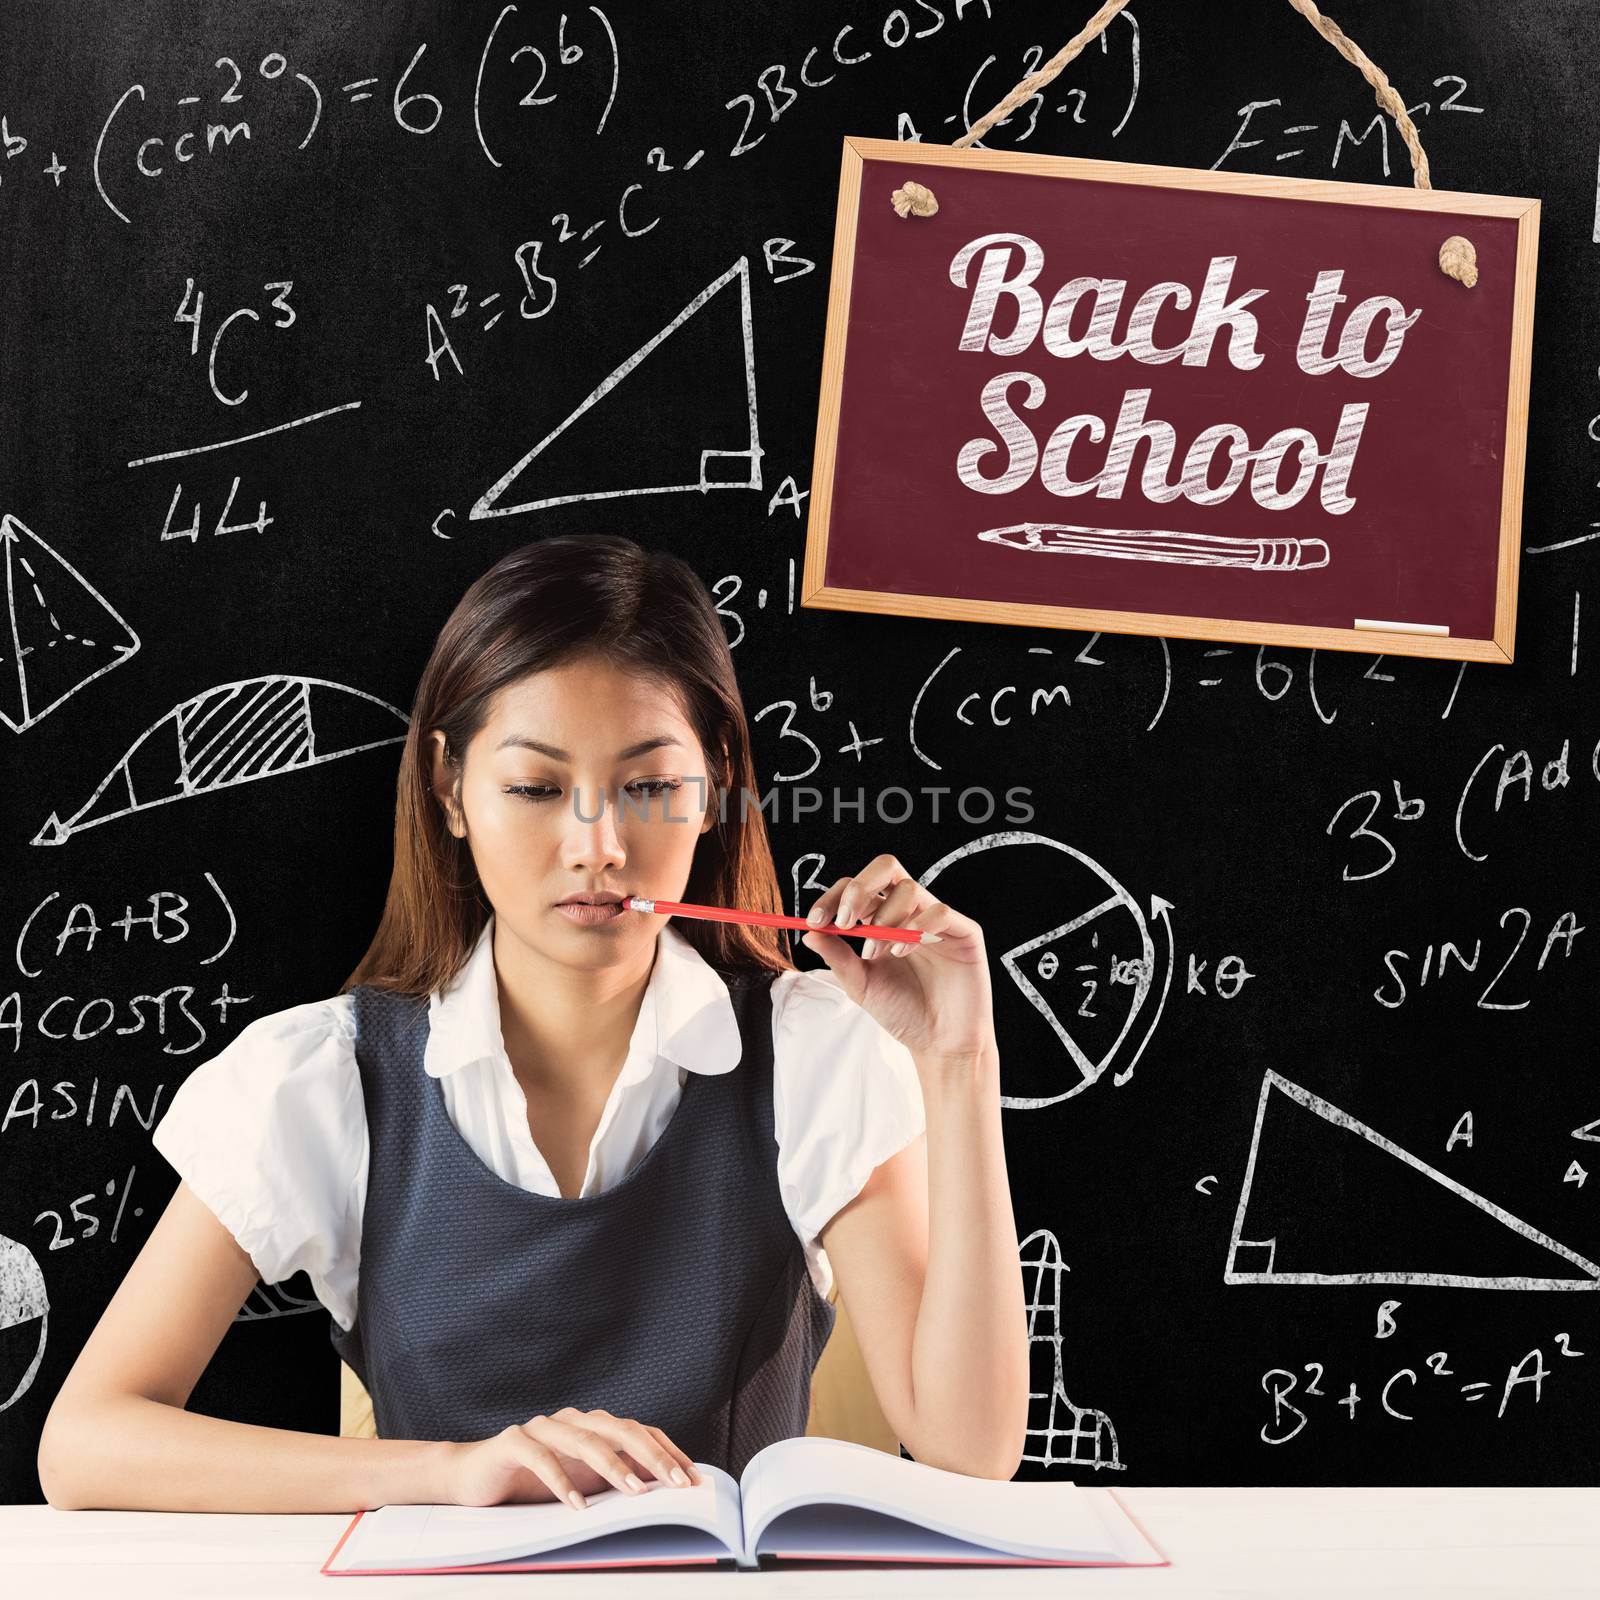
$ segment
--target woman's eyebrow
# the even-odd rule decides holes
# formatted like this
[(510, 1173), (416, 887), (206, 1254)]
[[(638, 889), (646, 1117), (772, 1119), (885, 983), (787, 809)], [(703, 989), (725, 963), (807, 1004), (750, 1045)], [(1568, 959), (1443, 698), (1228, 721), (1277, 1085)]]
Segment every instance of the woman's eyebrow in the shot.
[[(537, 751), (563, 763), (571, 760), (568, 752), (544, 743), (524, 734), (514, 733), (504, 738), (496, 748), (520, 747)], [(658, 734), (630, 746), (618, 752), (616, 760), (625, 761), (658, 748), (683, 748), (674, 737), (664, 734)]]

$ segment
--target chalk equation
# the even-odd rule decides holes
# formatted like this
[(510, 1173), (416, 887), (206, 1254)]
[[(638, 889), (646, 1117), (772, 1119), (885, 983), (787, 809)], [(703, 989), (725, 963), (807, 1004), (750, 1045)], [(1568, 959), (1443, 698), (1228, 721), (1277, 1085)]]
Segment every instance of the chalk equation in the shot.
[(1359, 1379), (1351, 1379), (1341, 1394), (1320, 1386), (1329, 1378), (1326, 1366), (1319, 1362), (1306, 1363), (1302, 1373), (1278, 1366), (1262, 1374), (1260, 1382), (1272, 1414), (1258, 1431), (1262, 1443), (1273, 1446), (1285, 1445), (1302, 1434), (1315, 1416), (1332, 1418), (1341, 1410), (1348, 1425), (1367, 1415), (1361, 1408), (1370, 1401), (1372, 1421), (1404, 1423), (1436, 1421), (1455, 1405), (1470, 1406), (1498, 1397), (1494, 1416), (1498, 1422), (1518, 1400), (1526, 1407), (1537, 1406), (1544, 1397), (1544, 1385), (1564, 1360), (1580, 1360), (1585, 1354), (1565, 1331), (1552, 1336), (1554, 1363), (1539, 1345), (1506, 1364), (1503, 1374), (1488, 1378), (1472, 1376), (1452, 1365), (1450, 1352), (1434, 1351), (1416, 1365), (1399, 1366), (1364, 1393)]

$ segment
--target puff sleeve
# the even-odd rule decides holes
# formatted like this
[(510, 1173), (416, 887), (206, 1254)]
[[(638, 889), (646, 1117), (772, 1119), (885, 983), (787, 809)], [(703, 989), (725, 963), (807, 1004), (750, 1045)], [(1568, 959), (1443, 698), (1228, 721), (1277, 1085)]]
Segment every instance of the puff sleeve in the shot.
[(858, 1193), (874, 1168), (924, 1132), (925, 1114), (919, 1079), (909, 1050), (843, 991), (837, 975), (828, 970), (781, 973), (773, 988), (774, 1096), (779, 1185), (786, 1211), (804, 1248), (808, 1267), (820, 1295), (832, 1290), (833, 1273), (818, 1239), (823, 1226)]
[(253, 1020), (219, 1054), (202, 1063), (178, 1089), (152, 1135), (152, 1144), (231, 1233), (253, 1261), (263, 1283), (276, 1283), (304, 1269), (318, 1297), (346, 1330), (354, 1323), (361, 1220), (368, 1156), (367, 1128), (348, 996), (288, 1008)]

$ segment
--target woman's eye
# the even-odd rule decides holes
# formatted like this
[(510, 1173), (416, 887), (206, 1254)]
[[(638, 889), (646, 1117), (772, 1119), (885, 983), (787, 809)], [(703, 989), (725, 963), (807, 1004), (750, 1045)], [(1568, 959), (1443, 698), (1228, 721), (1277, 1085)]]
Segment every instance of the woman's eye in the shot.
[[(553, 786), (534, 784), (507, 785), (504, 792), (534, 801), (546, 800), (560, 791)], [(673, 780), (640, 780), (627, 786), (630, 790), (652, 795), (669, 793), (682, 788), (681, 782)]]

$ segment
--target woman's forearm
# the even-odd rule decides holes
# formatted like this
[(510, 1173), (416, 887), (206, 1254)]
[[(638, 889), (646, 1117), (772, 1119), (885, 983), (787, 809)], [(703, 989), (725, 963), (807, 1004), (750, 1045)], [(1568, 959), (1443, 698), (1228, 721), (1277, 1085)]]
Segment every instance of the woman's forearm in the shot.
[(347, 1438), (226, 1421), (131, 1394), (81, 1406), (49, 1421), (39, 1451), (40, 1478), (48, 1501), (63, 1509), (130, 1509), (274, 1513), (355, 1511), (390, 1504), (438, 1501), (444, 1465), (455, 1445), (449, 1442)]
[(1026, 1433), (1029, 1380), (1029, 1342), (1016, 1228), (1004, 1161), (997, 1052), (989, 1051), (979, 1060), (958, 1069), (919, 1063), (926, 1118), (929, 1201), (928, 1264), (912, 1345), (912, 1399), (914, 1422), (903, 1442), (917, 1460), (979, 1475), (1011, 1477), (1020, 1461)]

